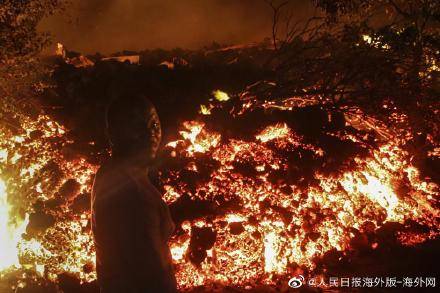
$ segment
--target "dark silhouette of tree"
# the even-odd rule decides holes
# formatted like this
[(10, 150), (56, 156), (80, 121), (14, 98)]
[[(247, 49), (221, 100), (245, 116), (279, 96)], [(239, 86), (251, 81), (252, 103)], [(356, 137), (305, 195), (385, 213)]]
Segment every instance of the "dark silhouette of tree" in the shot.
[[(440, 2), (432, 0), (411, 0), (407, 1), (385, 0), (350, 1), (346, 0), (329, 1), (325, 0), (313, 0), (319, 10), (317, 14), (307, 21), (294, 26), (284, 34), (288, 36), (281, 40), (281, 33), (273, 38), (278, 43), (273, 63), (278, 75), (277, 82), (278, 86), (275, 93), (269, 93), (272, 97), (294, 95), (314, 99), (319, 99), (324, 103), (337, 107), (356, 105), (372, 113), (386, 117), (390, 113), (382, 107), (385, 101), (391, 101), (407, 115), (414, 134), (425, 133), (432, 128), (432, 108), (439, 96), (439, 78), (440, 34)], [(292, 20), (276, 17), (274, 27), (283, 27), (282, 21), (287, 22)], [(278, 14), (283, 13), (278, 10), (273, 10)]]
[(399, 68), (399, 72), (404, 73), (404, 78), (410, 95), (415, 97), (421, 94), (422, 88), (431, 77), (428, 73), (432, 70), (433, 62), (438, 61), (439, 55), (438, 49), (440, 44), (440, 2), (430, 0), (411, 0), (407, 1), (389, 0), (350, 1), (344, 0), (332, 1), (317, 0), (316, 4), (324, 9), (328, 16), (328, 20), (353, 26), (353, 22), (363, 23), (373, 30), (373, 37), (379, 45), (386, 46), (389, 57), (394, 57), (394, 61)]
[(37, 24), (46, 16), (52, 14), (55, 10), (61, 4), (61, 0), (38, 0), (24, 1), (4, 0), (0, 5), (0, 60), (4, 61), (7, 59), (32, 55), (39, 52), (49, 41), (48, 34), (43, 32), (37, 32)]
[(37, 109), (31, 105), (35, 102), (36, 93), (44, 87), (42, 80), (44, 74), (49, 69), (38, 60), (38, 54), (44, 47), (48, 45), (50, 40), (48, 34), (37, 30), (38, 23), (45, 17), (53, 13), (58, 9), (62, 7), (63, 0), (29, 0), (23, 1), (5, 0), (0, 2), (0, 107), (0, 121), (2, 125), (12, 129), (19, 129), (17, 119), (20, 114), (32, 115)]
[[(305, 104), (316, 104), (327, 110), (347, 113), (358, 109), (397, 130), (399, 138), (405, 137), (405, 147), (413, 156), (413, 162), (421, 171), (423, 176), (437, 178), (439, 161), (435, 151), (440, 140), (440, 119), (438, 113), (440, 106), (440, 2), (433, 0), (312, 0), (318, 11), (309, 20), (293, 24), (288, 10), (294, 7), (283, 2), (271, 2), (275, 16), (273, 43), (276, 43), (275, 52), (270, 64), (276, 73), (276, 78), (271, 82), (274, 86), (260, 86), (252, 88), (252, 95), (279, 102), (291, 97)], [(282, 3), (283, 7), (278, 6), (272, 3)], [(283, 31), (279, 28), (290, 28)]]

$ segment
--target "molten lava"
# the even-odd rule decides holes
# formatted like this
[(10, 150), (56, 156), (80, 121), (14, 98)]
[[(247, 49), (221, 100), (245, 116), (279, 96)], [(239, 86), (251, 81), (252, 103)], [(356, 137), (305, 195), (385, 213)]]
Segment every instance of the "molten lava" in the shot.
[[(255, 142), (231, 139), (222, 142), (220, 134), (210, 131), (201, 123), (192, 122), (183, 124), (186, 130), (182, 135), (183, 139), (167, 145), (182, 156), (192, 158), (186, 169), (197, 174), (205, 161), (200, 159), (201, 154), (211, 158), (218, 163), (207, 179), (201, 180), (194, 190), (180, 180), (180, 172), (171, 172), (166, 179), (172, 185), (166, 185), (165, 199), (171, 204), (186, 194), (192, 198), (217, 203), (219, 209), (231, 202), (239, 201), (237, 211), (225, 211), (225, 215), (203, 220), (184, 223), (182, 231), (172, 246), (174, 260), (178, 266), (177, 275), (182, 287), (191, 287), (209, 283), (217, 283), (241, 285), (252, 285), (259, 282), (271, 283), (274, 275), (288, 275), (292, 267), (299, 266), (314, 270), (316, 260), (330, 250), (344, 251), (352, 249), (350, 240), (367, 229), (377, 229), (388, 221), (403, 223), (406, 219), (413, 219), (437, 230), (439, 212), (431, 206), (430, 201), (437, 193), (436, 185), (418, 181), (417, 170), (408, 164), (407, 155), (391, 142), (371, 151), (369, 157), (353, 157), (351, 170), (332, 175), (314, 173), (316, 183), (305, 187), (287, 183), (282, 177), (275, 181), (270, 178), (274, 173), (286, 171), (291, 167), (289, 159), (281, 154), (299, 149), (311, 151), (317, 159), (325, 155), (322, 149), (307, 143), (284, 123), (268, 126), (255, 135)], [(217, 232), (216, 242), (199, 265), (188, 262), (182, 255), (187, 248), (193, 227), (207, 227)], [(410, 182), (413, 188), (406, 197), (400, 199), (396, 192), (397, 182)], [(249, 167), (244, 173), (240, 168), (243, 164)], [(237, 226), (241, 227), (238, 232), (232, 230)]]
[[(298, 133), (286, 122), (269, 123), (262, 128), (254, 129), (252, 135), (245, 138), (212, 130), (203, 119), (233, 99), (224, 92), (216, 91), (209, 108), (205, 106), (201, 120), (183, 122), (178, 140), (167, 143), (166, 148), (171, 159), (179, 163), (175, 169), (163, 170), (160, 177), (165, 199), (170, 205), (185, 201), (209, 206), (207, 210), (182, 221), (170, 244), (180, 289), (188, 289), (200, 285), (214, 284), (252, 286), (256, 284), (273, 284), (279, 277), (288, 276), (297, 269), (313, 271), (318, 260), (330, 251), (344, 252), (356, 249), (353, 240), (365, 233), (377, 230), (388, 222), (404, 223), (409, 219), (427, 227), (429, 232), (414, 234), (398, 234), (403, 245), (413, 245), (438, 236), (439, 212), (433, 204), (438, 195), (438, 185), (420, 179), (418, 170), (410, 164), (410, 155), (401, 149), (401, 137), (371, 145), (364, 140), (365, 132), (336, 131), (325, 135), (348, 145), (357, 144), (366, 152), (353, 155), (331, 173), (326, 166), (334, 163), (326, 148), (307, 139)], [(96, 167), (77, 157), (67, 159), (63, 146), (69, 143), (62, 126), (41, 115), (36, 122), (22, 118), (23, 132), (18, 134), (3, 131), (0, 135), (0, 173), (7, 185), (0, 181), (0, 271), (13, 266), (30, 268), (46, 278), (55, 280), (58, 274), (65, 272), (74, 274), (84, 282), (94, 280), (94, 249), (89, 227), (88, 194)], [(287, 106), (264, 103), (260, 106), (292, 111), (290, 98)], [(250, 101), (242, 103), (238, 116), (256, 106)], [(305, 157), (317, 167), (300, 165)], [(378, 243), (366, 243), (374, 250)]]
[(20, 266), (18, 256), (19, 252), (18, 248), (18, 244), (21, 239), (21, 236), (24, 232), (28, 223), (28, 218), (20, 224), (15, 224), (14, 218), (12, 214), (11, 207), (8, 201), (8, 196), (6, 186), (3, 180), (0, 179), (0, 272), (5, 269), (9, 268), (14, 267), (18, 268)]

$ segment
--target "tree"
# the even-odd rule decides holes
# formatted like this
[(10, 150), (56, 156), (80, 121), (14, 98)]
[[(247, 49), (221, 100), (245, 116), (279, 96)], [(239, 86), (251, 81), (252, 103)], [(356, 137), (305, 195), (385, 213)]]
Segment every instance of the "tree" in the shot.
[(48, 33), (37, 31), (37, 24), (45, 17), (53, 13), (62, 7), (64, 0), (29, 0), (23, 1), (5, 0), (0, 3), (0, 103), (0, 120), (3, 126), (8, 126), (14, 128), (18, 127), (14, 121), (16, 120), (18, 115), (25, 113), (29, 114), (37, 109), (28, 106), (35, 96), (35, 91), (42, 86), (41, 79), (47, 68), (42, 63), (38, 61), (38, 54), (50, 41)]
[(399, 106), (408, 113), (409, 117), (416, 132), (425, 131), (426, 127), (422, 120), (424, 110), (423, 106), (425, 102), (432, 103), (434, 96), (438, 96), (438, 68), (440, 53), (438, 49), (440, 45), (440, 2), (433, 0), (370, 0), (364, 1), (354, 0), (350, 1), (346, 0), (329, 1), (325, 0), (315, 0), (316, 5), (324, 10), (327, 15), (327, 20), (334, 24), (342, 24), (346, 26), (354, 27), (361, 22), (370, 32), (370, 40), (374, 42), (374, 46), (383, 48), (386, 53), (387, 61), (395, 67), (395, 75), (400, 81), (399, 88), (395, 88), (396, 101)]
[(48, 33), (37, 32), (37, 25), (44, 17), (53, 13), (56, 9), (60, 7), (61, 0), (35, 0), (25, 1), (3, 0), (0, 9), (0, 60), (3, 62), (11, 58), (22, 57), (36, 54), (49, 42)]
[[(439, 94), (439, 73), (440, 39), (439, 30), (440, 2), (433, 0), (369, 0), (365, 1), (355, 0), (314, 0), (313, 2), (320, 11), (306, 22), (291, 26), (282, 39), (275, 29), (274, 38), (276, 55), (273, 64), (277, 74), (277, 91), (271, 96), (297, 96), (318, 100), (322, 103), (338, 108), (356, 105), (375, 115), (389, 116), (389, 110), (383, 107), (384, 102), (390, 101), (407, 115), (414, 134), (425, 133), (432, 128), (432, 106)], [(281, 8), (289, 6), (282, 2), (282, 6), (271, 5), (275, 14), (273, 27), (289, 27), (291, 18), (280, 18)]]

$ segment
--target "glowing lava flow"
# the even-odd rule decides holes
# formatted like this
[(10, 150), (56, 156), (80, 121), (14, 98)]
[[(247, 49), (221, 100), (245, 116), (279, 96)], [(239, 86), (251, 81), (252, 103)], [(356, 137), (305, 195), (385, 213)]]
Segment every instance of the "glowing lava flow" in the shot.
[[(344, 252), (356, 249), (353, 239), (380, 229), (386, 222), (405, 223), (408, 219), (427, 228), (424, 233), (399, 233), (399, 239), (403, 245), (417, 244), (439, 235), (439, 212), (434, 203), (438, 196), (438, 186), (421, 178), (418, 170), (410, 164), (409, 156), (392, 137), (385, 143), (370, 145), (363, 142), (364, 132), (344, 129), (324, 134), (342, 145), (355, 145), (366, 151), (349, 153), (342, 163), (330, 168), (335, 160), (326, 146), (306, 139), (287, 122), (267, 123), (255, 129), (250, 126), (246, 137), (236, 134), (215, 132), (209, 128), (209, 123), (202, 119), (183, 123), (177, 140), (167, 143), (171, 164), (163, 168), (160, 179), (166, 202), (170, 204), (188, 201), (199, 206), (199, 201), (210, 206), (206, 213), (183, 219), (170, 243), (179, 288), (183, 290), (213, 284), (247, 286), (276, 283), (278, 277), (293, 275), (296, 269), (312, 272), (316, 268), (318, 260), (333, 251)], [(8, 193), (4, 183), (0, 180), (0, 270), (14, 266), (32, 268), (41, 276), (55, 282), (60, 273), (71, 273), (83, 282), (95, 280), (94, 251), (89, 225), (89, 195), (95, 167), (82, 158), (67, 159), (57, 146), (69, 145), (62, 127), (43, 115), (35, 122), (25, 120), (23, 133), (18, 135), (0, 131), (0, 171), (8, 170)], [(13, 221), (15, 214), (11, 207), (29, 212), (31, 220), (28, 228), (26, 240), (20, 240), (28, 221), (18, 225)], [(215, 101), (227, 103), (230, 97), (220, 93)], [(363, 245), (376, 249), (380, 244), (368, 239)], [(205, 244), (206, 235), (211, 237), (211, 244)], [(211, 103), (208, 109), (217, 110)]]
[[(316, 162), (328, 156), (320, 147), (307, 143), (284, 122), (267, 126), (255, 135), (255, 140), (222, 139), (221, 134), (208, 130), (204, 123), (192, 121), (183, 124), (182, 138), (167, 145), (179, 157), (187, 159), (186, 175), (205, 176), (198, 170), (210, 173), (208, 179), (202, 180), (190, 189), (180, 171), (173, 171), (165, 177), (165, 198), (170, 204), (186, 194), (192, 199), (217, 203), (217, 210), (237, 201), (236, 211), (226, 211), (213, 217), (183, 222), (182, 232), (171, 244), (174, 260), (177, 266), (176, 274), (181, 288), (186, 288), (215, 283), (253, 286), (255, 282), (273, 284), (273, 277), (293, 274), (289, 269), (297, 267), (313, 271), (316, 266), (316, 260), (333, 250), (342, 252), (354, 249), (352, 240), (356, 235), (379, 229), (387, 222), (403, 223), (410, 219), (436, 230), (439, 213), (433, 206), (431, 201), (437, 193), (437, 186), (420, 181), (411, 171), (417, 170), (408, 163), (407, 154), (392, 140), (377, 148), (369, 148), (369, 155), (350, 158), (352, 164), (349, 168), (331, 173), (322, 174), (318, 171), (314, 171), (312, 184), (300, 185), (302, 180), (288, 181), (289, 172), (295, 172), (296, 164), (287, 158), (297, 152), (310, 154)], [(189, 240), (200, 228), (215, 231), (216, 240), (212, 248), (206, 251), (206, 257), (195, 264), (188, 259), (192, 252), (188, 245)], [(204, 156), (214, 161), (213, 168), (206, 171)], [(397, 186), (408, 185), (406, 193), (398, 192)], [(371, 247), (376, 247), (378, 243), (365, 243)], [(436, 234), (425, 235), (425, 240)], [(357, 140), (353, 136), (349, 141)]]
[(12, 218), (10, 206), (8, 202), (8, 197), (6, 187), (4, 181), (0, 179), (0, 271), (7, 269), (14, 266), (19, 268), (19, 260), (18, 256), (19, 254), (18, 245), (21, 239), (21, 236), (24, 232), (28, 223), (27, 219), (20, 224), (16, 225), (12, 223)]
[[(97, 169), (82, 159), (70, 160), (63, 159), (59, 146), (67, 143), (64, 130), (60, 125), (46, 116), (40, 116), (35, 120), (22, 116), (20, 122), (21, 128), (19, 132), (12, 132), (5, 128), (0, 129), (0, 174), (8, 174), (8, 189), (6, 193), (5, 183), (1, 180), (0, 197), (0, 271), (12, 267), (23, 268), (34, 271), (52, 281), (56, 281), (57, 275), (66, 272), (73, 274), (83, 281), (96, 279), (94, 272), (94, 254), (93, 243), (88, 227), (88, 205), (87, 194), (91, 187), (90, 177)], [(18, 214), (19, 209), (27, 213), (24, 222)], [(71, 205), (76, 204), (82, 208), (74, 211)], [(26, 237), (21, 237), (26, 232)]]

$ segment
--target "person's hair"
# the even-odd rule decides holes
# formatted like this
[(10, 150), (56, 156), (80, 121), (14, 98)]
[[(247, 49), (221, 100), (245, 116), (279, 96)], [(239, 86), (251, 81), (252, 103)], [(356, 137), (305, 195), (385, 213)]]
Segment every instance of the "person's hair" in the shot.
[[(118, 97), (111, 102), (107, 108), (105, 117), (106, 121), (106, 132), (110, 145), (113, 149), (121, 147), (130, 142), (127, 136), (128, 129), (132, 127), (136, 127), (139, 122), (135, 119), (140, 116), (146, 115), (154, 106), (146, 96), (134, 94), (127, 94)], [(142, 112), (142, 115), (138, 114)]]

